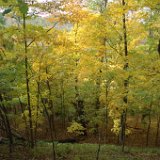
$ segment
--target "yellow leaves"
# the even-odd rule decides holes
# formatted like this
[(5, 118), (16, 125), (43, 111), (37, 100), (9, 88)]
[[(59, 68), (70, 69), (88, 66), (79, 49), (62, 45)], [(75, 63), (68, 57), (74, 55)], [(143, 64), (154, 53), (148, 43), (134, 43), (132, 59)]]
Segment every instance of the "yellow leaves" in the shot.
[[(118, 97), (113, 97), (116, 98), (116, 102), (112, 102), (109, 107), (109, 116), (113, 119), (120, 117), (120, 113), (121, 115), (120, 110), (121, 112), (120, 103), (119, 105), (115, 103), (118, 103)], [(114, 98), (114, 100), (115, 100), (115, 99)]]
[(85, 19), (89, 16), (88, 12), (84, 10), (80, 10), (80, 12), (78, 9), (74, 9), (72, 12), (72, 13), (68, 18), (69, 21), (73, 23), (79, 23)]
[(114, 119), (113, 122), (114, 124), (112, 129), (110, 130), (117, 135), (119, 134), (120, 130), (120, 119)]
[(85, 130), (85, 129), (81, 124), (74, 121), (74, 123), (73, 121), (70, 127), (67, 127), (67, 132), (76, 134), (77, 135), (83, 135)]
[(49, 16), (51, 17), (47, 18), (48, 21), (52, 23), (54, 23), (60, 21), (60, 18), (55, 16)]
[(157, 8), (155, 7), (159, 4), (159, 0), (143, 0), (142, 3), (143, 1), (143, 5), (152, 9)]
[(81, 56), (80, 65), (79, 63), (80, 70), (79, 75), (79, 79), (84, 79), (88, 77), (92, 77), (90, 76), (94, 74), (97, 72), (97, 67), (96, 63), (97, 65), (95, 58), (93, 56), (85, 55), (82, 57)]
[(57, 18), (54, 18), (55, 16), (51, 18), (49, 18), (49, 21), (59, 21), (60, 23), (64, 23), (69, 22), (73, 24), (82, 22), (85, 19), (89, 16), (89, 11), (84, 8), (79, 0), (67, 0), (63, 2), (61, 6), (61, 10), (59, 14), (58, 16), (57, 14)]
[(36, 62), (34, 62), (32, 66), (33, 70), (36, 72), (38, 72), (40, 67), (40, 63)]
[(118, 15), (122, 15), (123, 11), (123, 9), (121, 3), (110, 3), (108, 7), (108, 10), (109, 14), (113, 16), (113, 15), (118, 16)]
[(142, 75), (139, 75), (137, 78), (143, 82), (146, 81), (146, 76)]
[[(121, 123), (120, 117), (118, 118), (113, 119), (113, 128), (110, 130), (117, 135), (119, 135), (120, 131), (121, 131), (121, 127), (120, 123)], [(132, 133), (132, 131), (131, 130), (126, 128), (125, 131), (125, 135), (128, 135)]]

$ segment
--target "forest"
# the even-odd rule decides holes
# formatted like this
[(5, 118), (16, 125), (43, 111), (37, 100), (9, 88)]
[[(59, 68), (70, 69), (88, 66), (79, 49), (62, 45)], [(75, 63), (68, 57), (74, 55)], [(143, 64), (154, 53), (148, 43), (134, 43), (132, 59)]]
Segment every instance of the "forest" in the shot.
[(0, 160), (152, 160), (160, 160), (160, 49), (160, 0), (0, 0)]

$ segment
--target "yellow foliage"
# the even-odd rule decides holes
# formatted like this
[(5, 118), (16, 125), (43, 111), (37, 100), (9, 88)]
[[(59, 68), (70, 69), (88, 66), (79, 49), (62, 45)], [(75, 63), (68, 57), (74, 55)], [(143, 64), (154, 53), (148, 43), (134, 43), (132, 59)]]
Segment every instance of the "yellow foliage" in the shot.
[(78, 123), (74, 121), (75, 122), (72, 122), (71, 126), (67, 128), (67, 130), (69, 133), (73, 133), (77, 135), (83, 135), (84, 133), (85, 128), (79, 123)]

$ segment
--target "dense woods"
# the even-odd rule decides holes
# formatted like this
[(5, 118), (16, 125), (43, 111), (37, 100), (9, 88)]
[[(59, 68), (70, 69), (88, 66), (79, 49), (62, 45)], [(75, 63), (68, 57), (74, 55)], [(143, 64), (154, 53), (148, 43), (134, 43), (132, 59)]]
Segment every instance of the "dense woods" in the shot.
[(92, 143), (99, 144), (97, 154), (96, 160), (99, 160), (99, 154), (102, 144), (116, 144), (121, 145), (122, 151), (125, 151), (125, 145), (130, 146), (160, 146), (160, 4), (159, 0), (67, 0), (54, 0), (50, 1), (28, 0), (1, 0), (0, 3), (0, 144), (6, 143), (9, 147), (9, 151), (13, 153), (15, 145), (21, 144), (34, 149), (41, 140), (52, 142), (52, 159), (56, 160), (56, 149), (55, 141), (63, 143)]

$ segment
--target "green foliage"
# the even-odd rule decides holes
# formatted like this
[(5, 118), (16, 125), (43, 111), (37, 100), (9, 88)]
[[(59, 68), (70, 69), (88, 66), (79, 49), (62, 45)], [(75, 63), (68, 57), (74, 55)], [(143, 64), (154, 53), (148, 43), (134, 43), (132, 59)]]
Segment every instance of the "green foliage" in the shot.
[(12, 11), (12, 10), (11, 6), (10, 8), (5, 9), (2, 14), (4, 16)]
[(5, 21), (2, 13), (0, 13), (0, 27), (4, 25), (5, 23)]
[(18, 4), (19, 9), (22, 14), (27, 14), (28, 10), (28, 6), (27, 3), (26, 3), (22, 0), (17, 0), (19, 5)]
[[(157, 148), (138, 148), (134, 147), (130, 148), (129, 147), (125, 149), (128, 151), (128, 152), (124, 154), (124, 153), (121, 152), (121, 148), (119, 146), (111, 145), (102, 145), (101, 148), (100, 154), (100, 158), (103, 160), (111, 160), (109, 159), (118, 160), (123, 160), (121, 159), (130, 160), (145, 160), (150, 158), (151, 157), (154, 159), (158, 159), (159, 149)], [(72, 158), (73, 160), (77, 160), (81, 159), (90, 160), (95, 159), (97, 150), (97, 144), (57, 144), (56, 147), (57, 155), (57, 159)], [(45, 158), (50, 157), (51, 151), (51, 143), (43, 142), (36, 147), (33, 152), (34, 153), (34, 157), (41, 157)]]

